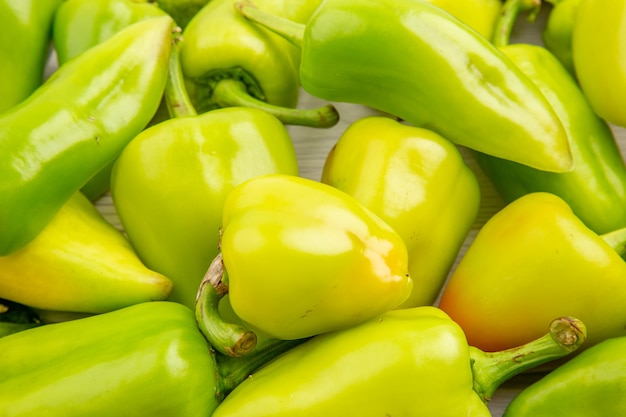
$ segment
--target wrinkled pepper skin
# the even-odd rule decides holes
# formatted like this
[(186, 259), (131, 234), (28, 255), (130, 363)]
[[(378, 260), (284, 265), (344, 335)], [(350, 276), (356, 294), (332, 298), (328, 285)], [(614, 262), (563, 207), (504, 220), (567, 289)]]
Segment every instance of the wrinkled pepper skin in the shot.
[(155, 112), (163, 93), (168, 71), (168, 62), (172, 36), (172, 19), (166, 15), (136, 23), (59, 68), (42, 86), (25, 101), (0, 117), (0, 193), (2, 200), (0, 207), (0, 256), (7, 255), (24, 246), (40, 232), (67, 200), (94, 175), (115, 159), (127, 143), (142, 130)]
[(166, 299), (172, 291), (173, 285), (170, 279), (147, 268), (140, 260), (125, 236), (105, 219), (81, 193), (75, 193), (41, 232), (25, 247), (9, 255), (0, 257), (0, 296), (38, 309), (87, 313), (103, 313), (143, 302)]
[(606, 340), (586, 350), (554, 370), (537, 382), (527, 387), (511, 401), (504, 413), (503, 417), (594, 417), (626, 415), (626, 345), (626, 336)]
[(174, 291), (171, 298), (192, 308), (199, 285), (211, 262), (218, 252), (219, 232), (222, 222), (222, 208), (225, 198), (235, 186), (254, 176), (272, 173), (298, 174), (297, 160), (292, 141), (285, 127), (274, 117), (260, 110), (236, 107), (212, 110), (194, 117), (175, 118), (148, 128), (131, 141), (117, 160), (112, 175), (111, 192), (116, 211), (129, 238), (143, 262), (151, 268), (171, 278), (174, 283)]
[(299, 177), (280, 174), (254, 177), (232, 190), (224, 203), (223, 226), (220, 248), (228, 278), (230, 302), (234, 311), (245, 322), (271, 336), (281, 339), (301, 339), (318, 334), (351, 326), (396, 307), (406, 299), (412, 290), (413, 281), (408, 274), (407, 250), (402, 238), (389, 226), (349, 195), (329, 185)]
[(543, 332), (544, 323), (550, 318), (566, 314), (580, 318), (590, 331), (584, 349), (606, 339), (626, 335), (626, 264), (612, 246), (581, 222), (562, 199), (552, 194), (539, 192), (525, 195), (509, 204), (487, 221), (481, 229), (452, 274), (442, 293), (439, 307), (448, 313), (464, 330), (470, 344), (486, 351), (499, 350), (525, 343)]
[(623, 0), (581, 0), (577, 13), (572, 34), (572, 50), (576, 75), (582, 89), (597, 113), (608, 122), (619, 126), (626, 127), (626, 107), (624, 103), (626, 91), (626, 4)]
[(61, 416), (151, 416), (208, 417), (218, 402), (215, 396), (215, 365), (206, 342), (197, 329), (192, 312), (181, 304), (165, 302), (150, 302), (136, 305), (109, 313), (61, 323), (46, 325), (0, 338), (0, 402), (4, 417)]
[(569, 135), (575, 169), (567, 173), (553, 173), (542, 171), (484, 154), (475, 154), (478, 163), (506, 202), (510, 202), (528, 193), (541, 191), (556, 194), (567, 202), (577, 216), (590, 228), (600, 235), (626, 226), (626, 167), (612, 131), (606, 122), (596, 115), (577, 83), (555, 57), (547, 50), (540, 46), (521, 44), (512, 44), (500, 48), (538, 86), (556, 111)]
[(491, 39), (496, 21), (502, 5), (501, 0), (466, 0), (462, 1), (454, 0), (426, 0), (429, 2), (449, 12), (463, 22), (471, 27), (487, 39)]
[(461, 247), (475, 220), (480, 204), (480, 189), (475, 175), (465, 163), (459, 150), (450, 142), (433, 132), (404, 124), (386, 117), (368, 117), (357, 121), (348, 127), (329, 154), (323, 169), (322, 181), (350, 194), (396, 230), (402, 237), (407, 247), (409, 259), (409, 272), (414, 282), (412, 294), (401, 307), (412, 307), (434, 303), (456, 258)]
[[(485, 417), (491, 416), (486, 404), (497, 386), (514, 375), (538, 363), (531, 364), (523, 348), (511, 352), (501, 352), (490, 357), (468, 345), (461, 329), (440, 310), (429, 306), (415, 308), (391, 311), (364, 323), (345, 330), (317, 336), (292, 349), (254, 373), (231, 392), (214, 412), (213, 417), (287, 417), (329, 416), (362, 417), (397, 416), (426, 417), (452, 417), (456, 416)], [(533, 349), (539, 362), (544, 361), (547, 355), (536, 344)], [(548, 350), (561, 350), (550, 339), (546, 344)], [(502, 371), (497, 379), (492, 371)], [(490, 385), (488, 392), (482, 389)]]
[(576, 17), (576, 13), (581, 0), (550, 0), (553, 6), (549, 13), (546, 23), (542, 33), (542, 39), (545, 46), (562, 64), (572, 76), (575, 76), (575, 69), (572, 54), (572, 38), (573, 28)]
[(290, 39), (301, 44), (300, 82), (303, 88), (312, 95), (326, 100), (362, 104), (398, 117), (416, 126), (432, 130), (451, 141), (482, 152), (548, 171), (566, 172), (572, 169), (572, 163), (566, 134), (556, 114), (536, 86), (485, 38), (440, 8), (421, 0), (328, 0), (323, 2), (304, 26), (279, 19), (245, 2), (238, 2), (239, 10), (248, 17), (281, 33), (281, 29), (288, 29)]
[[(219, 81), (225, 78), (238, 80), (244, 82), (250, 94), (258, 99), (277, 106), (295, 107), (299, 96), (299, 83), (298, 72), (300, 55), (298, 49), (287, 41), (263, 28), (256, 26), (237, 13), (233, 5), (235, 0), (212, 0), (199, 11), (189, 23), (183, 33), (184, 42), (181, 51), (181, 65), (186, 78), (190, 81), (189, 92), (195, 107), (200, 113), (219, 106), (212, 95)], [(261, 0), (260, 4), (275, 13), (302, 22), (306, 21), (321, 1), (317, 0)]]
[(0, 5), (0, 25), (4, 34), (0, 37), (0, 79), (3, 80), (2, 94), (0, 94), (0, 113), (7, 111), (24, 100), (44, 82), (44, 69), (48, 55), (51, 37), (51, 29), (54, 15), (62, 0), (1, 0)]
[(111, 37), (122, 29), (142, 20), (165, 15), (163, 11), (147, 0), (64, 0), (55, 16), (53, 30), (53, 39), (59, 65), (62, 65), (70, 59)]

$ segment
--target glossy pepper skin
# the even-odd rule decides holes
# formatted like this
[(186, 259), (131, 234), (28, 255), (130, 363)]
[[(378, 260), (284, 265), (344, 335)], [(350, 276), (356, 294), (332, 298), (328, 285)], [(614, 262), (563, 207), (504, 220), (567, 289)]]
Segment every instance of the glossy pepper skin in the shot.
[(610, 123), (626, 128), (626, 107), (623, 100), (626, 95), (626, 34), (623, 29), (626, 25), (626, 3), (622, 0), (581, 0), (577, 13), (572, 34), (572, 48), (575, 71), (582, 89), (598, 115)]
[(231, 190), (224, 204), (220, 248), (228, 278), (230, 302), (235, 313), (245, 322), (271, 336), (281, 339), (300, 339), (326, 332), (351, 326), (396, 307), (406, 299), (411, 291), (413, 282), (408, 273), (406, 247), (400, 236), (389, 226), (349, 195), (326, 184), (299, 177), (281, 174), (254, 177)]
[(563, 65), (567, 69), (569, 73), (575, 76), (575, 69), (572, 54), (572, 38), (573, 28), (576, 17), (576, 13), (581, 0), (548, 0), (554, 5), (550, 11), (544, 28), (542, 34), (542, 39), (545, 46)]
[(150, 127), (133, 139), (118, 158), (113, 170), (111, 192), (118, 215), (131, 242), (146, 265), (170, 277), (174, 282), (174, 291), (171, 299), (192, 307), (200, 283), (211, 262), (218, 252), (219, 232), (222, 222), (222, 208), (225, 198), (236, 185), (254, 176), (278, 172), (295, 175), (298, 171), (296, 155), (291, 139), (283, 124), (266, 112), (250, 108), (232, 107), (211, 111), (197, 116), (175, 118)]
[(450, 142), (431, 131), (407, 125), (386, 117), (368, 117), (357, 121), (348, 127), (329, 154), (323, 169), (322, 181), (350, 194), (396, 230), (402, 237), (407, 247), (409, 259), (409, 272), (414, 282), (412, 294), (401, 306), (408, 307), (432, 304), (437, 297), (464, 241), (475, 220), (480, 204), (480, 189), (475, 175), (465, 163), (459, 150)]
[(0, 5), (0, 26), (4, 32), (0, 39), (0, 79), (3, 80), (2, 94), (0, 94), (0, 113), (7, 111), (24, 100), (43, 83), (45, 65), (49, 50), (49, 45), (51, 38), (51, 29), (54, 15), (62, 0), (1, 0)]
[(39, 309), (68, 312), (93, 313), (103, 313), (143, 302), (167, 299), (174, 286), (169, 278), (145, 267), (124, 235), (105, 219), (82, 193), (75, 193), (46, 226), (29, 244), (12, 254), (0, 257), (0, 296)]
[(567, 314), (580, 318), (588, 328), (589, 336), (583, 349), (609, 338), (626, 336), (626, 264), (613, 247), (615, 240), (623, 242), (623, 230), (600, 236), (584, 225), (561, 198), (549, 193), (532, 193), (521, 197), (503, 208), (483, 226), (452, 274), (442, 293), (439, 307), (448, 313), (464, 330), (470, 344), (484, 350), (494, 351), (525, 343), (542, 333), (545, 321), (552, 317)]
[(146, 124), (155, 112), (163, 92), (168, 71), (168, 61), (171, 45), (172, 19), (167, 16), (137, 22), (63, 66), (41, 87), (23, 103), (0, 117), (0, 193), (2, 200), (0, 207), (0, 256), (12, 253), (32, 240), (45, 226), (64, 203), (94, 175), (116, 158), (124, 147)]
[[(590, 228), (598, 233), (607, 233), (626, 226), (626, 167), (612, 130), (606, 122), (597, 116), (577, 83), (554, 55), (541, 46), (526, 44), (508, 44), (508, 36), (501, 36), (493, 41), (510, 60), (522, 70), (539, 88), (555, 110), (567, 132), (574, 162), (573, 170), (566, 173), (554, 173), (538, 170), (509, 161), (478, 153), (474, 154), (477, 161), (505, 201), (510, 202), (530, 192), (551, 192), (565, 200), (577, 216)], [(512, 14), (516, 15), (515, 5), (517, 0), (505, 2)], [(511, 30), (502, 26), (501, 34)]]
[[(298, 49), (284, 39), (271, 32), (248, 21), (234, 10), (234, 0), (212, 0), (198, 12), (185, 28), (181, 50), (181, 67), (186, 79), (191, 100), (199, 113), (216, 108), (232, 106), (256, 107), (272, 113), (285, 123), (292, 124), (327, 127), (336, 124), (339, 116), (333, 106), (328, 105), (314, 110), (295, 109), (299, 95), (299, 85), (298, 72), (300, 57)], [(261, 0), (264, 7), (278, 14), (300, 22), (305, 22), (319, 4), (321, 0)], [(312, 117), (306, 116), (312, 112)]]
[(440, 8), (421, 0), (327, 0), (322, 3), (304, 26), (277, 18), (244, 1), (237, 3), (240, 11), (250, 18), (287, 36), (301, 47), (300, 81), (303, 88), (311, 94), (326, 100), (363, 104), (396, 116), (416, 126), (431, 129), (451, 141), (469, 148), (548, 171), (565, 172), (573, 168), (566, 134), (551, 106), (532, 82), (485, 38)]
[(554, 370), (537, 382), (527, 387), (511, 401), (503, 415), (505, 417), (572, 417), (617, 416), (626, 415), (626, 343), (626, 336), (606, 340), (586, 350)]
[(502, 5), (501, 0), (466, 0), (462, 1), (454, 0), (426, 0), (429, 2), (447, 11), (475, 30), (487, 39), (491, 39), (496, 21)]
[[(511, 351), (488, 355), (468, 345), (461, 329), (445, 314), (434, 307), (419, 307), (388, 312), (374, 319), (348, 329), (317, 336), (284, 354), (259, 370), (233, 390), (214, 412), (213, 417), (293, 417), (339, 415), (348, 417), (401, 416), (426, 417), (460, 416), (485, 417), (491, 416), (486, 404), (498, 385), (521, 371), (532, 367), (553, 355), (565, 355), (567, 351), (548, 336), (538, 343)], [(577, 344), (584, 340), (584, 328), (580, 333), (565, 320), (561, 325), (553, 327), (552, 334), (572, 335)]]

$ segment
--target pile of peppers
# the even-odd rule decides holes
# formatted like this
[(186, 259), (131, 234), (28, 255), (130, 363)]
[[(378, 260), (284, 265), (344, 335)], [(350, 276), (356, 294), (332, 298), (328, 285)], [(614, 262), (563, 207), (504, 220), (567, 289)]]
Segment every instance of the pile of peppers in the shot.
[[(626, 127), (626, 4), (625, 0), (378, 0), (0, 0), (0, 73), (6, 81), (0, 96), (0, 416), (175, 416), (179, 417), (322, 416), (491, 416), (490, 401), (501, 386), (525, 373), (539, 376), (508, 404), (505, 417), (590, 416), (601, 400), (603, 415), (624, 415), (626, 407), (626, 168), (614, 131)], [(301, 177), (300, 156), (293, 140), (295, 129), (321, 130), (336, 126), (342, 115), (338, 103), (372, 111), (345, 126), (324, 156), (319, 179)], [(515, 43), (513, 35), (523, 16), (533, 25), (542, 7), (547, 16), (539, 44)], [(485, 185), (493, 188), (503, 203), (497, 212), (480, 221)], [(112, 224), (99, 208), (109, 198), (119, 225)], [(319, 108), (300, 108), (303, 91), (318, 100)]]

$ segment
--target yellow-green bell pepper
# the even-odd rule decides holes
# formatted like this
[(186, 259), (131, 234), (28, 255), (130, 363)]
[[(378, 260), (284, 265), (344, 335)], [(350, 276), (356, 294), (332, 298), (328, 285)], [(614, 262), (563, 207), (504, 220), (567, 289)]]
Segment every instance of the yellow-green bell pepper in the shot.
[(347, 128), (329, 154), (323, 169), (321, 180), (351, 195), (390, 225), (402, 236), (409, 254), (409, 273), (414, 281), (413, 293), (401, 306), (406, 307), (431, 304), (436, 300), (461, 247), (475, 221), (480, 203), (480, 191), (478, 182), (472, 170), (466, 165), (460, 152), (453, 144), (434, 132), (404, 124), (386, 117), (373, 116), (359, 120)]
[(562, 199), (553, 194), (539, 192), (525, 195), (509, 204), (491, 218), (481, 229), (452, 274), (442, 293), (440, 305), (464, 330), (471, 345), (488, 351), (499, 350), (528, 342), (542, 333), (545, 321), (557, 316), (571, 315), (581, 319), (588, 328), (589, 336), (584, 348), (609, 338), (626, 335), (626, 263), (623, 258), (626, 229), (622, 229), (600, 236), (583, 224)]

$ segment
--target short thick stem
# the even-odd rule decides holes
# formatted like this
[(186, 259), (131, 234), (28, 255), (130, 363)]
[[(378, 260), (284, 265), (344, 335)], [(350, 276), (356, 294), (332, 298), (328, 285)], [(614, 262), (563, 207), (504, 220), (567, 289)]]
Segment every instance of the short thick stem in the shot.
[(225, 78), (217, 82), (214, 87), (212, 93), (212, 101), (220, 107), (240, 106), (244, 107), (261, 109), (273, 115), (285, 124), (322, 128), (335, 126), (339, 119), (339, 115), (336, 109), (330, 104), (324, 106), (317, 109), (298, 109), (276, 106), (255, 98), (247, 93), (246, 85), (241, 81), (234, 79)]
[(541, 7), (541, 0), (506, 0), (502, 6), (500, 16), (496, 22), (492, 38), (493, 44), (498, 47), (502, 47), (509, 44), (512, 31), (516, 21), (520, 13), (530, 11), (529, 18), (530, 22), (534, 20)]
[(197, 115), (197, 111), (191, 101), (187, 92), (180, 60), (180, 46), (181, 40), (180, 35), (174, 36), (169, 63), (169, 74), (166, 83), (164, 95), (169, 114), (172, 118)]
[(550, 324), (549, 333), (539, 339), (518, 347), (497, 352), (486, 352), (470, 346), (471, 365), (474, 376), (474, 390), (485, 402), (489, 401), (496, 390), (503, 383), (520, 373), (546, 363), (563, 357), (578, 349), (585, 342), (587, 333), (585, 325), (578, 319), (567, 317), (563, 317), (555, 320)]
[(301, 48), (304, 36), (306, 26), (288, 19), (268, 13), (259, 9), (249, 0), (236, 1), (234, 5), (236, 10), (250, 20), (279, 35), (297, 47)]

